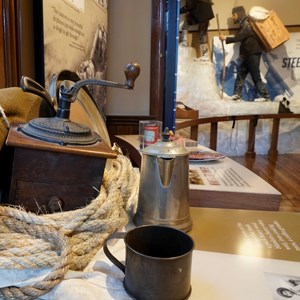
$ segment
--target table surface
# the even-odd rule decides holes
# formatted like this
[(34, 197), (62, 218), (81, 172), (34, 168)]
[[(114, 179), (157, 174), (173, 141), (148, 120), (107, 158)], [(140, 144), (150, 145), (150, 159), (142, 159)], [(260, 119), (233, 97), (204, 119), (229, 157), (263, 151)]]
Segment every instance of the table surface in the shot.
[[(299, 213), (281, 212), (263, 212), (247, 210), (218, 209), (206, 208), (192, 208), (190, 209), (193, 222), (193, 227), (189, 233), (195, 243), (195, 249), (193, 253), (191, 279), (192, 293), (189, 300), (269, 300), (280, 299), (276, 292), (277, 287), (289, 287), (288, 279), (300, 280), (300, 233), (298, 229), (300, 225)], [(63, 299), (68, 300), (94, 300), (98, 299), (111, 300), (119, 299), (130, 300), (123, 287), (123, 273), (106, 258), (101, 248), (83, 272), (68, 271), (64, 280), (48, 293), (40, 298), (47, 300)], [(122, 262), (125, 258), (125, 246), (122, 240), (118, 240), (115, 244), (110, 247), (111, 252)], [(7, 280), (9, 274), (2, 275), (4, 270), (0, 270), (0, 282)], [(129, 223), (125, 230), (131, 229), (133, 225)], [(32, 269), (29, 273), (30, 279), (33, 275)], [(293, 300), (300, 298), (294, 295)]]
[[(277, 288), (281, 287), (292, 288), (288, 282), (289, 279), (300, 279), (300, 233), (298, 229), (300, 225), (300, 218), (298, 213), (242, 210), (199, 208), (191, 208), (191, 215), (194, 223), (190, 234), (195, 242), (195, 250), (193, 255), (192, 278), (192, 286), (193, 292), (190, 299), (223, 300), (276, 300), (284, 299), (277, 294)], [(296, 294), (292, 299), (300, 299)]]
[[(246, 210), (217, 209), (205, 208), (191, 208), (191, 216), (194, 224), (192, 229), (189, 233), (195, 241), (195, 249), (193, 253), (191, 278), (192, 292), (189, 300), (271, 300), (278, 299), (276, 289), (283, 286), (288, 286), (288, 279), (300, 279), (300, 233), (297, 229), (300, 225), (300, 219), (298, 213), (270, 212), (262, 212)], [(109, 262), (101, 249), (87, 269), (83, 275), (74, 274), (72, 278), (64, 281), (56, 292), (68, 289), (69, 296), (62, 299), (85, 299), (89, 300), (98, 299), (117, 299), (130, 300), (124, 292), (122, 284), (123, 274)], [(120, 240), (111, 249), (118, 259), (125, 258), (124, 242)]]
[[(251, 171), (228, 157), (226, 157), (219, 160), (205, 161), (194, 161), (190, 162), (190, 170), (198, 170), (203, 180), (202, 184), (192, 184), (190, 189), (205, 190), (236, 191), (253, 192), (258, 193), (275, 194), (279, 195), (280, 192)], [(140, 153), (138, 139), (138, 135), (118, 135), (117, 137), (122, 139), (134, 146)], [(206, 147), (198, 145), (198, 149), (204, 151), (214, 151)], [(204, 170), (210, 169), (212, 171), (206, 176), (202, 174), (208, 174)], [(212, 176), (215, 182), (212, 184)]]
[[(193, 173), (193, 177), (199, 179), (190, 184), (190, 202), (191, 206), (246, 209), (265, 210), (279, 210), (281, 193), (253, 172), (228, 157), (213, 161), (208, 161), (190, 162), (189, 169)], [(141, 152), (139, 145), (138, 135), (117, 135), (118, 140), (128, 146), (127, 150), (131, 152), (130, 154), (136, 159), (141, 159)], [(199, 145), (198, 149), (204, 151), (214, 151), (206, 147)]]

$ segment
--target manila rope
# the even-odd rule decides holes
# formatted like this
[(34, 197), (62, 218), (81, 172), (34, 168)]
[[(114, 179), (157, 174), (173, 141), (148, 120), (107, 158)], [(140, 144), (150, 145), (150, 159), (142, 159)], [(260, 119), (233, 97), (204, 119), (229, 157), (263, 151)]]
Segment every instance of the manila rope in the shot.
[(139, 175), (133, 168), (129, 159), (121, 154), (112, 162), (112, 166), (109, 170), (105, 170), (99, 195), (88, 206), (75, 210), (51, 214), (39, 215), (16, 208), (5, 206), (0, 206), (0, 269), (8, 269), (51, 268), (50, 273), (46, 275), (44, 279), (29, 286), (19, 287), (12, 286), (0, 288), (0, 299), (35, 299), (47, 293), (62, 280), (68, 270), (83, 270), (102, 246), (108, 236), (128, 223), (128, 214), (129, 206), (134, 203), (133, 199), (138, 191)]

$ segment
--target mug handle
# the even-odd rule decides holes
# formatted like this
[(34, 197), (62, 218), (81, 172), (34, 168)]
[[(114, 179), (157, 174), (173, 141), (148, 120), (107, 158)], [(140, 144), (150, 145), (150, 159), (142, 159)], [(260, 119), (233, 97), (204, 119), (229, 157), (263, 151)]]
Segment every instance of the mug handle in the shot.
[(126, 232), (117, 232), (113, 234), (106, 239), (103, 246), (103, 250), (108, 259), (115, 265), (125, 274), (125, 265), (123, 264), (114, 256), (112, 254), (109, 250), (107, 246), (107, 242), (112, 239), (124, 239), (125, 237)]

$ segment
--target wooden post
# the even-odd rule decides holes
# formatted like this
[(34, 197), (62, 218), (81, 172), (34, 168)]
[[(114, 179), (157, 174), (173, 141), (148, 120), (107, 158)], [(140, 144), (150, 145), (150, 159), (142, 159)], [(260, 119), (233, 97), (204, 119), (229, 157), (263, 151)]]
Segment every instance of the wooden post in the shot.
[(269, 157), (270, 156), (276, 157), (278, 154), (277, 146), (278, 144), (278, 138), (279, 132), (280, 118), (273, 118), (273, 123), (271, 137), (270, 147), (268, 153)]
[(255, 144), (256, 128), (258, 120), (258, 116), (257, 118), (251, 119), (249, 122), (249, 131), (248, 144), (248, 148), (246, 154), (247, 157), (254, 157), (256, 156), (255, 149)]
[[(221, 44), (222, 42), (223, 59), (222, 77), (222, 84), (221, 99), (223, 99), (224, 90), (224, 86), (226, 73), (226, 67), (225, 69), (226, 62), (225, 60), (226, 58), (224, 45), (224, 41), (222, 39)], [(218, 26), (219, 36), (221, 35), (220, 27), (219, 23), (219, 19), (218, 14), (216, 14), (217, 26)]]

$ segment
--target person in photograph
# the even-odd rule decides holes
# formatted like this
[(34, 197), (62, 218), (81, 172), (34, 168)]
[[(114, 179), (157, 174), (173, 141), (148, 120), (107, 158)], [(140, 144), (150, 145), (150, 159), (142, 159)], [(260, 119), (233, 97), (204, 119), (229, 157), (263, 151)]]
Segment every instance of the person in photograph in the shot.
[(239, 25), (239, 30), (235, 36), (225, 36), (221, 34), (219, 37), (221, 41), (225, 41), (227, 45), (228, 44), (233, 43), (240, 42), (239, 53), (239, 58), (240, 64), (237, 70), (237, 75), (234, 86), (234, 92), (232, 98), (234, 100), (238, 100), (242, 99), (242, 92), (246, 77), (250, 73), (253, 82), (259, 96), (253, 101), (266, 101), (270, 100), (270, 94), (262, 80), (261, 76), (260, 67), (260, 63), (263, 50), (263, 46), (252, 28), (245, 10), (243, 6), (237, 6), (232, 9), (232, 19), (234, 23)]
[(277, 289), (278, 296), (279, 294), (282, 297), (287, 298), (291, 298), (295, 295), (300, 295), (291, 290), (287, 288), (281, 287)]
[(214, 18), (214, 15), (212, 7), (213, 3), (211, 0), (186, 0), (186, 4), (180, 8), (180, 14), (186, 14), (185, 17), (184, 23), (182, 27), (182, 42), (183, 46), (188, 46), (188, 30), (190, 25), (198, 25), (199, 39), (199, 45), (200, 59), (205, 61), (209, 60), (208, 43), (208, 38), (207, 33), (210, 20)]
[(98, 4), (102, 6), (103, 8), (107, 9), (108, 4), (107, 1), (108, 0), (98, 0)]
[(290, 279), (286, 282), (292, 287), (288, 288), (284, 287), (279, 287), (277, 290), (277, 294), (285, 298), (291, 298), (296, 295), (299, 296), (300, 296), (300, 280), (296, 279)]

